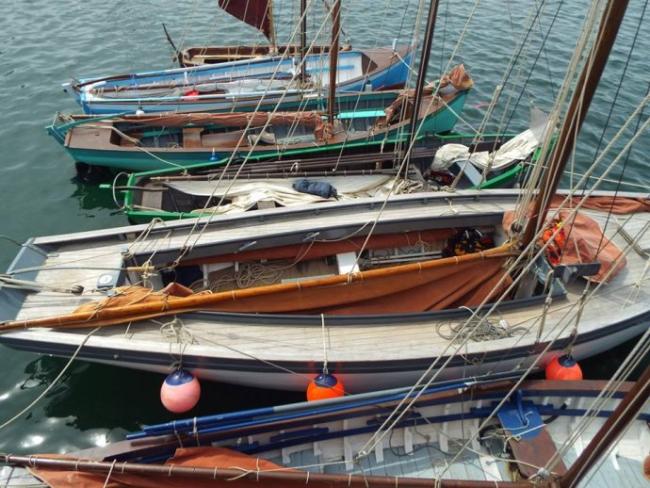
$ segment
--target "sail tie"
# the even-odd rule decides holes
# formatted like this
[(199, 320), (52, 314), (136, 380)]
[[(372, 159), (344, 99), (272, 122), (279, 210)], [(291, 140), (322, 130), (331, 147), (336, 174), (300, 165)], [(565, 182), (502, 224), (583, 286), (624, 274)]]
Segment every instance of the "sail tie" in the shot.
[(117, 459), (114, 459), (112, 462), (104, 482), (103, 487), (103, 488), (107, 488), (108, 484), (112, 474), (114, 468), (117, 461)]

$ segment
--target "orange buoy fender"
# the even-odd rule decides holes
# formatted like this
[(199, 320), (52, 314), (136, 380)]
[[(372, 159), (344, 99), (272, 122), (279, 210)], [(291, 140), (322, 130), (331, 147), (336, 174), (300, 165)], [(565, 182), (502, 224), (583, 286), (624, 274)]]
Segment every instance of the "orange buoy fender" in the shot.
[(583, 374), (581, 368), (574, 358), (570, 354), (560, 356), (556, 357), (546, 366), (545, 373), (547, 379), (550, 380), (574, 381), (583, 379)]
[(307, 401), (315, 401), (341, 397), (346, 393), (342, 382), (339, 378), (332, 374), (322, 373), (314, 378), (309, 384), (307, 390)]

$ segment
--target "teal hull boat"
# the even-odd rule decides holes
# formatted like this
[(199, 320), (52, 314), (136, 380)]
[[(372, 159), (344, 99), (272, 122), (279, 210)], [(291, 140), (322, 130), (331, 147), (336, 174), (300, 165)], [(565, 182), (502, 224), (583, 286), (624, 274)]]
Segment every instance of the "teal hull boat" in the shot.
[[(128, 171), (145, 171), (185, 167), (198, 164), (215, 163), (232, 158), (261, 158), (325, 153), (329, 151), (353, 148), (375, 150), (380, 146), (408, 140), (409, 114), (404, 109), (410, 99), (410, 95), (398, 91), (337, 96), (337, 115), (332, 125), (318, 108), (325, 101), (321, 97), (305, 102), (301, 112), (206, 114), (156, 114), (141, 116), (134, 115), (106, 118), (81, 116), (66, 120), (60, 117), (48, 130), (62, 144), (76, 162)], [(452, 131), (463, 109), (469, 89), (464, 89), (439, 97), (430, 94), (423, 99), (419, 113), (421, 123), (418, 138)]]

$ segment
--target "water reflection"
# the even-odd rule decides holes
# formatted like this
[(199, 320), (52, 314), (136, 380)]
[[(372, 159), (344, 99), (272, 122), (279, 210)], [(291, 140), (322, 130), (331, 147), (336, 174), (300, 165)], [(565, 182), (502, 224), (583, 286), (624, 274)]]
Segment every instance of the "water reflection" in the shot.
[(99, 184), (106, 184), (110, 185), (112, 182), (112, 177), (110, 176), (101, 180), (96, 180), (92, 182), (83, 181), (80, 177), (76, 176), (70, 180), (74, 185), (74, 190), (70, 196), (78, 200), (80, 209), (87, 210), (105, 209), (118, 211), (113, 199), (111, 188), (100, 188)]

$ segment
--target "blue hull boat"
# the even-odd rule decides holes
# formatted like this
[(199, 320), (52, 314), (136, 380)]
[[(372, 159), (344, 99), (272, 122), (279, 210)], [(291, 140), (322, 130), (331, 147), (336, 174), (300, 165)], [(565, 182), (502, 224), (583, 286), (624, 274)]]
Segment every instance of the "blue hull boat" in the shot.
[[(329, 71), (329, 53), (307, 55), (305, 64), (306, 80), (299, 80), (297, 63), (292, 57), (268, 57), (211, 65), (75, 80), (64, 85), (64, 90), (72, 95), (86, 114), (111, 114), (141, 111), (149, 113), (174, 111), (193, 112), (214, 112), (255, 110), (258, 104), (299, 101), (303, 95), (324, 92), (328, 85)], [(355, 49), (339, 52), (337, 68), (337, 91), (382, 90), (400, 88), (405, 84), (412, 59), (412, 49), (408, 47), (397, 48)]]

